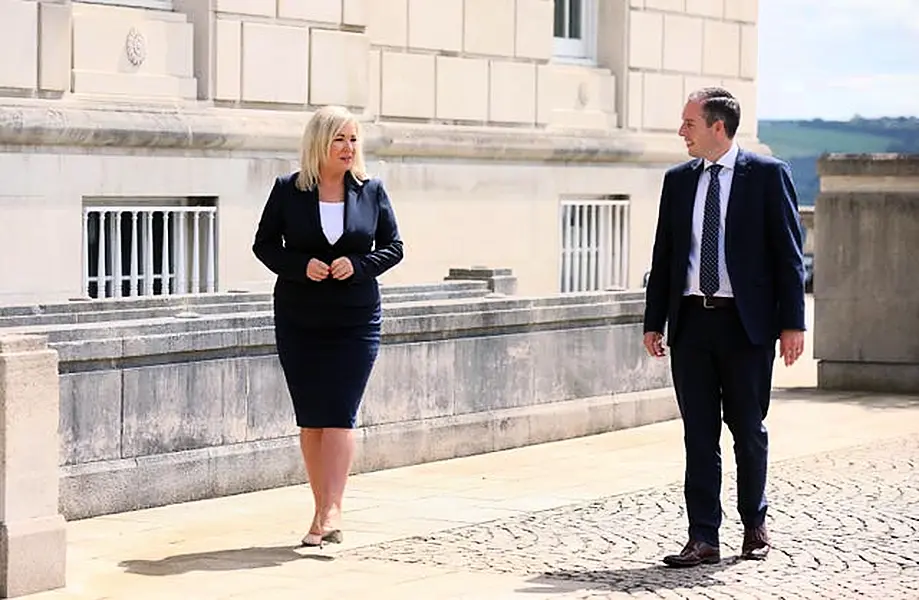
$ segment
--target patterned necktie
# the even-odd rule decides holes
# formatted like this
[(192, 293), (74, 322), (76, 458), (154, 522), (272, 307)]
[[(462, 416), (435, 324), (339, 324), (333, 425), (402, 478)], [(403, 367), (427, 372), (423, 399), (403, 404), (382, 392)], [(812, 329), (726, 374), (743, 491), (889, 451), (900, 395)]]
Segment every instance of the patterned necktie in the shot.
[(718, 244), (720, 229), (720, 183), (718, 175), (723, 166), (714, 163), (707, 169), (711, 175), (705, 202), (703, 223), (700, 247), (700, 289), (704, 296), (713, 296), (718, 290), (720, 286)]

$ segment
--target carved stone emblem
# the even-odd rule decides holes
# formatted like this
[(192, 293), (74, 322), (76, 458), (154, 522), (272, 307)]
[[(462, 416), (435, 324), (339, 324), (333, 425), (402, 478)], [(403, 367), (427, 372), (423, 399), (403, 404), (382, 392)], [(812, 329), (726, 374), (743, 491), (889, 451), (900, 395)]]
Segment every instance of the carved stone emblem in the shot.
[(128, 33), (125, 44), (126, 55), (130, 63), (135, 66), (140, 66), (145, 61), (147, 53), (146, 42), (145, 37), (137, 29), (132, 27)]

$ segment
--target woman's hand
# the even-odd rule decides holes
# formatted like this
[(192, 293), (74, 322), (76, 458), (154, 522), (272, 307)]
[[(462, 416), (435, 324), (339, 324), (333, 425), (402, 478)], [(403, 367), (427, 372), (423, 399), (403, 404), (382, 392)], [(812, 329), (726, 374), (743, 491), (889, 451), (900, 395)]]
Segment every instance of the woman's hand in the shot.
[(309, 279), (317, 282), (326, 279), (329, 275), (331, 271), (329, 265), (317, 259), (313, 258), (308, 263), (306, 273), (306, 275)]
[(330, 272), (332, 277), (337, 280), (344, 280), (350, 277), (354, 274), (354, 269), (349, 257), (340, 257), (333, 261), (330, 268)]

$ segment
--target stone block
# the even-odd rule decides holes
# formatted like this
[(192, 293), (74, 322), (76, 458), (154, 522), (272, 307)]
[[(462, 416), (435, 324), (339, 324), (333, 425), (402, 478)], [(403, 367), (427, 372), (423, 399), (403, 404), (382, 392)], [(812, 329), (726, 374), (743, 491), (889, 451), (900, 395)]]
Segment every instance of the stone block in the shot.
[(435, 118), (435, 57), (430, 55), (411, 54), (383, 51), (382, 56), (382, 71), (381, 114), (385, 116), (424, 118)]
[(643, 88), (644, 80), (643, 73), (639, 72), (631, 71), (628, 76), (628, 88), (627, 125), (629, 129), (641, 129), (643, 126)]
[(569, 65), (538, 65), (537, 76), (537, 122), (560, 128), (591, 130), (607, 130), (610, 126), (615, 110), (613, 103), (615, 96), (614, 91), (615, 79), (608, 71)]
[[(246, 22), (242, 29), (242, 97), (243, 101), (275, 103), (306, 104), (308, 97), (309, 47), (309, 32), (307, 28)], [(280, 77), (274, 68), (275, 65), (284, 65), (284, 76)]]
[(297, 434), (297, 430), (292, 403), (283, 373), (276, 355), (260, 357), (253, 357), (246, 362), (247, 378), (248, 383), (246, 408), (247, 412), (247, 426), (246, 441), (268, 440)]
[(66, 524), (64, 518), (58, 514), (47, 517), (30, 519), (25, 521), (0, 522), (0, 598), (15, 598), (66, 587)]
[(237, 101), (241, 99), (242, 51), (242, 22), (237, 20), (221, 19), (217, 18), (216, 22), (215, 31), (214, 53), (215, 57), (215, 88), (214, 95), (216, 99), (221, 100)]
[(516, 5), (515, 56), (522, 58), (530, 58), (540, 60), (547, 60), (551, 58), (553, 45), (553, 2), (549, 0), (518, 0)]
[(489, 84), (488, 61), (484, 59), (458, 58), (438, 56), (436, 60), (436, 118), (447, 119), (485, 121), (488, 117)]
[(408, 43), (411, 48), (460, 52), (463, 46), (463, 0), (408, 0)]
[(516, 123), (535, 123), (536, 117), (536, 65), (501, 61), (491, 61), (490, 70), (490, 88), (489, 117), (490, 121)]
[(215, 11), (219, 13), (228, 13), (257, 16), (272, 17), (277, 17), (277, 0), (215, 0)]
[[(684, 79), (683, 94), (682, 99), (684, 103), (692, 92), (699, 90), (706, 87), (715, 87), (722, 86), (723, 82), (721, 79), (712, 77), (689, 76), (685, 76)], [(743, 117), (743, 107), (742, 105), (742, 119)]]
[(247, 382), (245, 365), (237, 360), (207, 361), (130, 369), (124, 370), (123, 435), (123, 457), (149, 456), (163, 453), (236, 443), (245, 441), (248, 418), (245, 393)]
[(342, 23), (347, 25), (358, 26), (366, 26), (368, 23), (368, 2), (374, 2), (374, 0), (343, 0), (342, 17)]
[(759, 10), (758, 6), (759, 0), (725, 0), (725, 19), (754, 23), (758, 22), (758, 14)]
[(723, 18), (725, 1), (729, 4), (733, 3), (737, 0), (686, 0), (686, 10), (687, 14), (698, 15), (718, 19)]
[(45, 336), (0, 336), (0, 597), (17, 597), (63, 587), (65, 583), (66, 530), (64, 520), (58, 513), (59, 489), (59, 447), (58, 432), (60, 408), (57, 353), (47, 347)]
[(72, 43), (71, 38), (72, 30), (71, 7), (64, 5), (41, 3), (39, 7), (40, 25), (39, 29), (41, 38), (39, 42), (39, 88), (43, 90), (63, 92), (70, 90), (72, 57), (71, 53)]
[(471, 267), (473, 268), (451, 268), (444, 281), (483, 281), (487, 283), (489, 291), (493, 294), (504, 295), (515, 295), (517, 287), (517, 279), (512, 270), (505, 268)]
[(680, 125), (682, 111), (685, 101), (683, 94), (683, 78), (679, 75), (652, 73), (644, 73), (643, 116), (643, 128), (648, 129), (670, 131), (676, 132)]
[(730, 91), (739, 101), (741, 105), (741, 120), (738, 130), (738, 134), (742, 136), (755, 136), (758, 130), (757, 113), (757, 92), (755, 82), (746, 80), (729, 80), (725, 79), (723, 82), (724, 87)]
[(677, 71), (687, 73), (698, 73), (702, 71), (703, 20), (699, 18), (676, 15), (665, 15), (664, 19), (663, 34), (664, 45), (663, 54), (663, 69), (669, 71)]
[(364, 107), (368, 101), (368, 53), (370, 49), (370, 41), (366, 34), (313, 29), (311, 34), (310, 69), (310, 103), (314, 105), (336, 104), (354, 107)]
[(741, 48), (740, 39), (740, 29), (739, 24), (706, 20), (704, 26), (703, 70), (705, 75), (739, 77)]
[(379, 50), (371, 50), (368, 54), (368, 99), (366, 109), (367, 115), (376, 116), (380, 114), (381, 86), (381, 72), (382, 52)]
[(366, 31), (373, 45), (382, 46), (405, 47), (408, 43), (408, 0), (373, 0), (365, 5), (367, 12), (367, 18)]
[(197, 98), (197, 84), (194, 78), (194, 28), (181, 14), (79, 3), (73, 5), (73, 91), (77, 93)]
[(741, 25), (741, 53), (740, 74), (742, 78), (756, 79), (758, 70), (758, 29), (756, 25)]
[(419, 420), (453, 415), (455, 410), (454, 396), (456, 376), (455, 363), (455, 344), (453, 339), (422, 344), (386, 345), (381, 353), (367, 388), (359, 419), (360, 426), (365, 427), (410, 420)]
[(685, 0), (645, 0), (644, 3), (646, 9), (674, 12), (683, 12), (685, 9)]
[(663, 16), (659, 14), (637, 11), (632, 11), (630, 18), (629, 53), (629, 68), (660, 69), (663, 63)]
[(60, 463), (65, 465), (121, 458), (122, 414), (122, 374), (117, 370), (64, 373), (60, 377)]
[[(27, 89), (35, 89), (38, 83), (38, 3), (18, 0), (0, 0), (0, 53), (4, 58), (0, 63), (0, 87)], [(16, 57), (14, 61), (9, 58)]]
[(465, 53), (513, 57), (515, 53), (515, 31), (516, 9), (514, 0), (465, 0), (464, 8), (463, 49)]
[(342, 19), (342, 0), (278, 0), (278, 14), (279, 18), (304, 20), (308, 21), (339, 24)]

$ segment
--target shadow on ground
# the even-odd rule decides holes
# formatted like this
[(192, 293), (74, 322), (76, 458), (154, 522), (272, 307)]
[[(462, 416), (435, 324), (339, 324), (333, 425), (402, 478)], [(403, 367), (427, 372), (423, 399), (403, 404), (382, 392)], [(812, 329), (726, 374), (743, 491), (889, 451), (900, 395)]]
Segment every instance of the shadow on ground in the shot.
[(294, 561), (308, 559), (324, 561), (334, 560), (331, 556), (316, 554), (301, 554), (289, 546), (279, 547), (253, 547), (176, 555), (157, 560), (128, 560), (120, 562), (119, 566), (129, 573), (150, 576), (164, 576), (177, 575), (195, 571), (232, 571), (276, 567)]
[(594, 570), (566, 570), (550, 571), (528, 580), (534, 587), (517, 590), (522, 593), (543, 594), (560, 594), (571, 591), (573, 584), (582, 584), (585, 588), (600, 591), (631, 593), (652, 592), (664, 590), (710, 588), (727, 585), (725, 582), (715, 577), (719, 572), (740, 562), (738, 559), (727, 559), (716, 565), (709, 565), (686, 569), (676, 569), (655, 565)]

